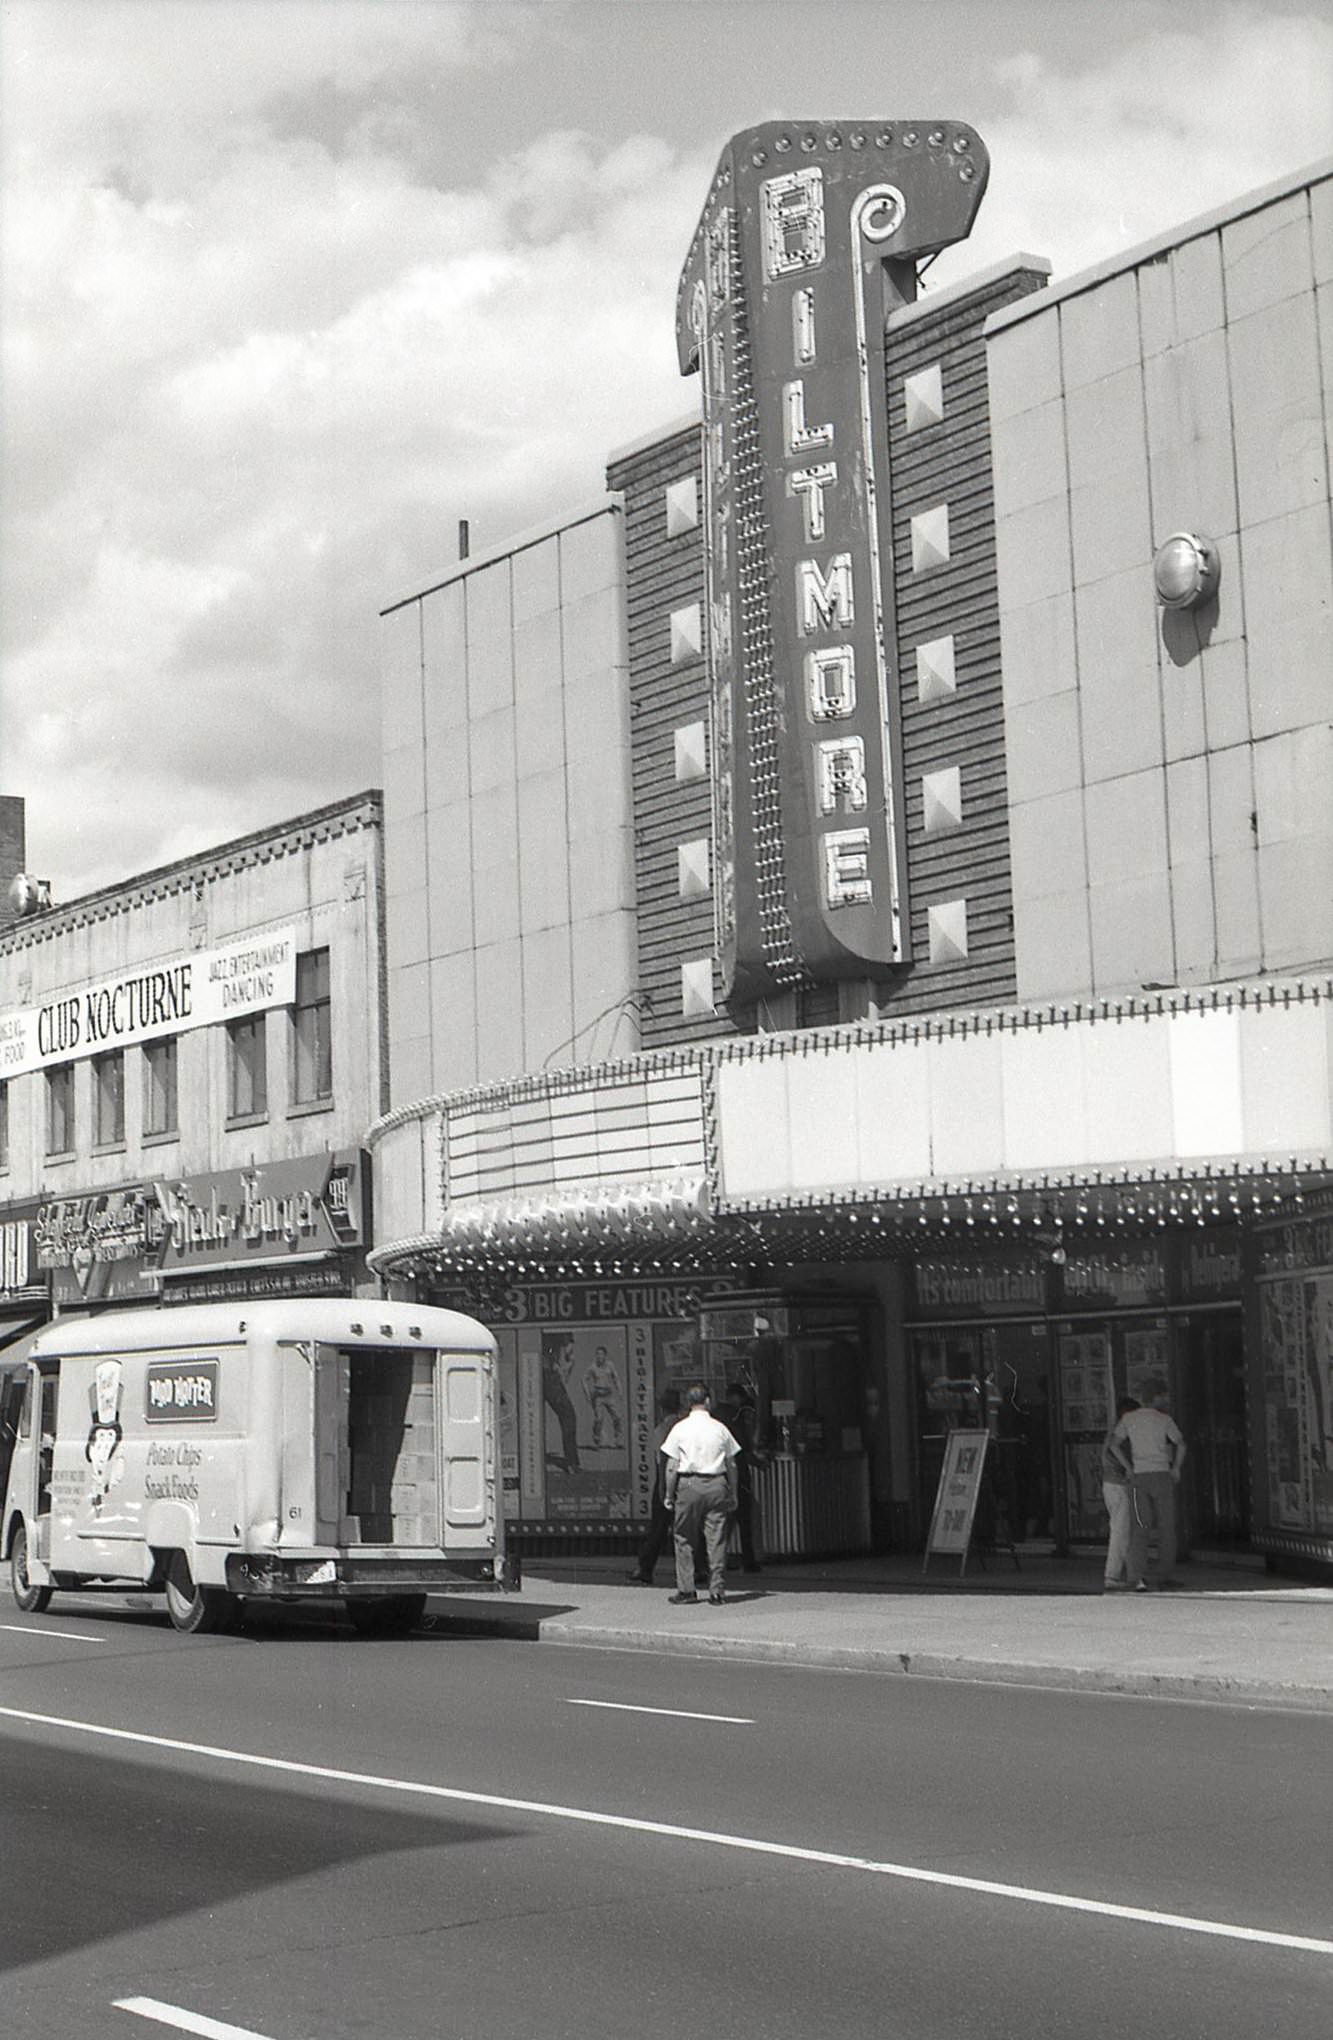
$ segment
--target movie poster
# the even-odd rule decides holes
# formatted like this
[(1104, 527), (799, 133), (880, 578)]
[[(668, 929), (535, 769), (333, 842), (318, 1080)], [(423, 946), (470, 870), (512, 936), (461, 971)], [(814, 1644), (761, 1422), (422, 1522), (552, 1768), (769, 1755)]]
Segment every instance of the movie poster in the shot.
[(1169, 1384), (1170, 1372), (1166, 1327), (1158, 1325), (1150, 1325), (1124, 1331), (1124, 1342), (1126, 1394), (1146, 1406)]
[(498, 1384), (502, 1512), (506, 1520), (517, 1518), (521, 1514), (518, 1397), (518, 1366), (512, 1335), (499, 1339)]
[(542, 1329), (540, 1339), (547, 1515), (552, 1518), (606, 1519), (627, 1517), (632, 1514), (629, 1445), (630, 1431), (625, 1327), (579, 1326)]
[(1106, 1519), (1101, 1487), (1101, 1449), (1113, 1409), (1110, 1338), (1104, 1331), (1064, 1331), (1059, 1336), (1060, 1389), (1066, 1492), (1067, 1532), (1073, 1540), (1097, 1540), (1105, 1533)]
[(1266, 1282), (1260, 1289), (1267, 1489), (1272, 1527), (1333, 1535), (1333, 1275), (1323, 1274)]

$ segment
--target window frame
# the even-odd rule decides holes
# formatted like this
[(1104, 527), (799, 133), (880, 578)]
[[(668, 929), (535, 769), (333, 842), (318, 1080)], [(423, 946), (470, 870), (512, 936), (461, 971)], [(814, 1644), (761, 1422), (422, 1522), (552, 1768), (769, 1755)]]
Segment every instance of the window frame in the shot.
[[(179, 1056), (177, 1036), (164, 1036), (142, 1044), (143, 1089), (142, 1102), (142, 1136), (144, 1144), (179, 1139)], [(162, 1058), (162, 1068), (169, 1073), (169, 1081), (160, 1086), (163, 1099), (163, 1125), (153, 1124), (153, 1108), (158, 1089), (156, 1058)]]
[[(257, 1124), (267, 1120), (269, 1115), (267, 1010), (238, 1015), (226, 1023), (227, 1061), (226, 1126), (231, 1127)], [(248, 1070), (251, 1080), (249, 1103), (241, 1104), (237, 1078), (241, 1070)], [(259, 1054), (254, 1064), (247, 1064), (238, 1049), (242, 1040), (257, 1044)]]
[[(124, 1148), (126, 1137), (125, 1090), (125, 1053), (123, 1048), (112, 1048), (89, 1058), (91, 1069), (92, 1148), (96, 1154)], [(108, 1100), (112, 1108), (110, 1129), (103, 1121)]]
[[(44, 1154), (47, 1161), (71, 1158), (76, 1151), (77, 1133), (77, 1117), (75, 1079), (76, 1063), (67, 1062), (50, 1066), (43, 1072), (45, 1085), (45, 1139)], [(63, 1145), (54, 1145), (57, 1093), (63, 1093), (64, 1133), (67, 1137)]]
[[(331, 949), (327, 946), (298, 954), (296, 961), (295, 997), (289, 1010), (290, 1064), (289, 1112), (294, 1115), (331, 1109), (334, 1104)], [(310, 1070), (313, 1089), (302, 1089), (303, 1072)]]

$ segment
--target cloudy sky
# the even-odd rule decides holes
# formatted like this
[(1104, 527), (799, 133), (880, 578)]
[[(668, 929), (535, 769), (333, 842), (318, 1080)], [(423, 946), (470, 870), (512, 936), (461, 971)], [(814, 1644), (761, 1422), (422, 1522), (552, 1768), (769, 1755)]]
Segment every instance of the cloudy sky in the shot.
[(684, 414), (698, 399), (673, 362), (675, 282), (721, 145), (734, 130), (771, 117), (965, 118), (990, 146), (992, 178), (973, 239), (938, 262), (931, 281), (946, 283), (1021, 249), (1048, 256), (1062, 277), (1333, 151), (1333, 0), (517, 0), (0, 0), (0, 305), (4, 350), (2, 394), (0, 792), (27, 796), (29, 862), (62, 899), (377, 783), (377, 611), (453, 562), (458, 519), (470, 519), (475, 553), (601, 493), (606, 452)]

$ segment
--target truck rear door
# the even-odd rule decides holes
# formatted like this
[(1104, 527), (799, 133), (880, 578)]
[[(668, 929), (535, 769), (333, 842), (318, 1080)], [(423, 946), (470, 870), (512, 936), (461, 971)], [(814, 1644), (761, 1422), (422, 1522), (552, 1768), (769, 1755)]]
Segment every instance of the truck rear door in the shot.
[(451, 1549), (475, 1549), (490, 1546), (496, 1537), (496, 1438), (494, 1434), (492, 1366), (484, 1354), (442, 1352), (437, 1360), (441, 1410), (440, 1441), (444, 1542)]
[(314, 1403), (317, 1466), (317, 1517), (321, 1537), (349, 1547), (388, 1546), (398, 1550), (487, 1550), (493, 1546), (496, 1528), (495, 1453), (491, 1360), (486, 1354), (437, 1352), (421, 1348), (324, 1348), (318, 1349)]

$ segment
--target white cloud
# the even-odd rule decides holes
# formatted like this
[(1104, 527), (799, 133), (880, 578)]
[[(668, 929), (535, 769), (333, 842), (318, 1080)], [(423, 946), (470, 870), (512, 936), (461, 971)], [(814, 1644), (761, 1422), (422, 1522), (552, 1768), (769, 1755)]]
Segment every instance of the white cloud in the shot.
[(1058, 71), (1032, 51), (1019, 52), (996, 67), (1001, 103), (984, 127), (992, 161), (991, 183), (972, 242), (949, 257), (950, 278), (1020, 249), (1050, 256), (1057, 276), (1072, 274), (1219, 206), (1333, 150), (1333, 25), (1326, 13), (1276, 18), (1249, 7), (1217, 8), (1198, 33), (1156, 35), (1125, 50), (1109, 65), (1080, 74)]
[[(477, 550), (598, 492), (608, 449), (690, 409), (697, 392), (675, 372), (675, 282), (714, 167), (714, 148), (684, 150), (665, 135), (625, 135), (605, 144), (555, 129), (494, 143), (463, 180), (445, 173), (442, 142), (488, 92), (496, 108), (529, 52), (543, 8), (291, 0), (20, 0), (3, 19), (6, 514), (4, 790), (28, 794), (31, 859), (62, 897), (357, 789), (377, 779), (377, 609), (450, 564), (457, 519), (469, 517)], [(1258, 18), (1245, 9), (1204, 38), (1168, 38), (1080, 76), (1056, 72), (1037, 55), (1008, 62), (976, 117), (996, 166), (976, 235), (935, 272), (958, 277), (1022, 246), (1077, 268), (1245, 189), (1327, 146), (1328, 25)], [(845, 103), (865, 98), (850, 47)]]
[[(273, 234), (242, 231), (244, 189), (258, 181), (254, 155), (185, 208), (136, 210), (123, 196), (102, 194), (81, 210), (54, 255), (66, 279), (38, 329), (16, 335), (26, 358), (19, 463), (29, 478), (9, 570), (11, 636), (6, 782), (28, 792), (34, 858), (65, 897), (106, 877), (282, 816), (377, 777), (376, 614), (383, 602), (448, 562), (456, 519), (467, 514), (482, 544), (599, 490), (606, 448), (683, 405), (670, 348), (675, 216), (702, 186), (703, 166), (677, 167), (661, 145), (614, 151), (603, 167), (585, 141), (563, 136), (502, 164), (487, 189), (459, 196), (396, 182), (385, 164), (264, 166)], [(292, 284), (295, 268), (309, 271), (319, 299)], [(41, 702), (40, 732), (23, 713)]]

